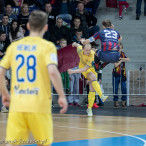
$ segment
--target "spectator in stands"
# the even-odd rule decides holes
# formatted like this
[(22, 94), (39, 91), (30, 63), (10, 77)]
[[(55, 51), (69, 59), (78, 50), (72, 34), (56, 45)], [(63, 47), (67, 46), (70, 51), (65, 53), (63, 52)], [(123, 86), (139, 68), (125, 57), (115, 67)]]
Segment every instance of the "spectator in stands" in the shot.
[(10, 26), (10, 30), (9, 35), (10, 42), (12, 42), (20, 39), (24, 37), (23, 30), (21, 26), (19, 26), (17, 20), (13, 20)]
[(45, 11), (48, 15), (48, 25), (49, 29), (53, 29), (51, 28), (55, 25), (53, 24), (56, 24), (56, 15), (53, 9), (52, 10), (52, 5), (49, 3), (45, 3)]
[(57, 18), (60, 17), (64, 20), (62, 21), (64, 21), (70, 24), (70, 22), (72, 19), (72, 14), (74, 14), (75, 10), (75, 8), (73, 4), (73, 3), (68, 0), (58, 0), (58, 1), (55, 5), (54, 7), (55, 9), (56, 14), (58, 15)]
[[(9, 23), (13, 22), (11, 21), (18, 18), (17, 17), (17, 16), (12, 13), (12, 5), (11, 4), (7, 4), (6, 7), (5, 11), (6, 9), (5, 15), (6, 13), (9, 17)], [(4, 15), (0, 15), (0, 20), (2, 20), (2, 16)]]
[(63, 25), (63, 19), (61, 18), (57, 18), (56, 23), (57, 24), (53, 27), (54, 28), (50, 30), (50, 41), (54, 42), (57, 46), (59, 44), (61, 39), (63, 38), (67, 40), (67, 44), (70, 44), (71, 42), (71, 34), (69, 28), (68, 28), (64, 26)]
[(86, 29), (82, 26), (81, 22), (81, 18), (79, 16), (75, 16), (72, 21), (73, 21), (73, 22), (70, 29), (71, 31), (71, 33), (72, 37), (76, 35), (75, 34), (76, 30), (80, 29), (81, 31), (82, 29), (83, 35), (86, 39), (89, 37), (89, 33), (88, 29)]
[(4, 0), (0, 0), (0, 6), (1, 6), (0, 10), (0, 14), (3, 14), (4, 12)]
[(121, 88), (122, 94), (123, 94), (121, 98), (122, 102), (122, 107), (124, 108), (126, 107), (126, 103), (127, 97), (125, 94), (127, 94), (126, 83), (126, 73), (125, 62), (129, 61), (130, 60), (125, 54), (123, 51), (123, 46), (121, 42), (119, 42), (120, 50), (119, 49), (120, 55), (120, 60), (116, 63), (114, 63), (113, 76), (113, 89), (114, 99), (113, 97), (114, 104), (114, 108), (118, 108), (119, 106), (118, 101), (119, 97), (118, 99), (118, 91), (120, 81), (121, 83)]
[(8, 21), (9, 21), (9, 16), (6, 14), (5, 13), (2, 17), (2, 23), (0, 23), (0, 31), (5, 31), (8, 38), (9, 35), (10, 25)]
[(72, 42), (75, 42), (80, 43), (81, 38), (84, 38), (83, 33), (84, 32), (80, 29), (77, 29), (74, 36), (73, 35)]
[[(81, 74), (75, 73), (76, 74), (71, 74), (69, 75), (70, 81), (70, 91), (71, 95), (68, 96), (68, 101), (69, 105), (74, 106), (80, 106), (79, 101), (79, 79), (81, 78)], [(80, 69), (78, 68), (80, 67), (76, 67), (72, 68), (72, 70)]]
[[(0, 94), (0, 105), (1, 113), (8, 113), (8, 109), (3, 105), (2, 104), (1, 98), (2, 100), (1, 96), (1, 92)], [(8, 91), (10, 91), (10, 85), (9, 80), (5, 75), (5, 80)]]
[[(66, 72), (62, 72), (61, 74), (63, 86), (64, 87), (64, 91), (66, 94), (70, 94), (69, 80), (69, 75), (67, 71)], [(67, 46), (67, 40), (63, 38), (59, 41), (59, 47), (56, 49), (61, 49)]]
[[(127, 9), (129, 6), (128, 2), (125, 0), (119, 0), (119, 17), (120, 21), (123, 17), (122, 16), (122, 12), (124, 8), (125, 13), (127, 13)], [(125, 8), (122, 7), (125, 6)]]
[(18, 19), (19, 25), (23, 26), (27, 26), (26, 25), (28, 21), (29, 16), (30, 14), (29, 13), (29, 9), (28, 4), (23, 4), (21, 8), (21, 13), (18, 17)]
[(97, 20), (97, 18), (93, 16), (93, 14), (85, 9), (84, 6), (85, 5), (81, 2), (79, 2), (77, 6), (78, 10), (77, 8), (75, 15), (80, 17), (84, 28), (88, 29), (89, 31), (89, 36), (91, 36), (97, 32), (99, 32), (100, 28), (97, 24), (96, 26)]
[[(137, 0), (136, 7), (136, 20), (139, 20), (140, 18), (141, 12), (141, 8), (142, 0)], [(144, 0), (144, 16), (146, 16), (146, 0)]]
[(6, 32), (2, 31), (0, 31), (0, 61), (2, 59), (5, 54), (7, 48), (10, 44), (10, 42), (8, 38), (6, 36)]
[(93, 15), (95, 15), (100, 3), (100, 0), (82, 0), (84, 4), (85, 8), (91, 8), (91, 11)]

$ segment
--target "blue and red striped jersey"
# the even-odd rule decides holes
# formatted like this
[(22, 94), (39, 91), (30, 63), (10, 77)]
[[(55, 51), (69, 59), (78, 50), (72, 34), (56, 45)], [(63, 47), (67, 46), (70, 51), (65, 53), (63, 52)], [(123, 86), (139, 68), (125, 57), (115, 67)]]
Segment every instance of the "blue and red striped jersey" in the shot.
[(109, 51), (115, 48), (119, 49), (118, 44), (118, 40), (120, 37), (120, 36), (119, 32), (114, 30), (115, 29), (107, 28), (105, 29), (100, 31), (95, 34), (91, 37), (89, 39), (90, 42), (93, 42), (95, 40), (100, 39), (101, 43), (101, 50), (104, 51)]

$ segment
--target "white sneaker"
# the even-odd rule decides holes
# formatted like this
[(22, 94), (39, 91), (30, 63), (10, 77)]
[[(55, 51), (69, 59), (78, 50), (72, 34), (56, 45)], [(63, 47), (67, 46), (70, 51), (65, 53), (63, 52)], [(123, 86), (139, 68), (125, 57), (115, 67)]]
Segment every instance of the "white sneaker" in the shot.
[(109, 96), (102, 95), (101, 98), (102, 102), (105, 102), (108, 97)]
[(92, 109), (87, 109), (87, 113), (89, 117), (92, 117), (93, 116)]
[(1, 113), (8, 113), (8, 111), (4, 105), (2, 108), (1, 106)]

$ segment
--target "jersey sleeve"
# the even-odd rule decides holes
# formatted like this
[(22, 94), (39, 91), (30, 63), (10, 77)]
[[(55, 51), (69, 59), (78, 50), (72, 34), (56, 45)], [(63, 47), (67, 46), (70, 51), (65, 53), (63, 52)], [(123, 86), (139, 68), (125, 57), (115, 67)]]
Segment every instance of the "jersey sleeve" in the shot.
[(100, 32), (95, 33), (92, 37), (95, 39), (93, 40), (96, 40), (100, 38)]
[(7, 49), (6, 53), (3, 58), (0, 62), (0, 67), (4, 68), (5, 69), (9, 69), (11, 65), (11, 59), (12, 55), (11, 51), (13, 47), (12, 46), (11, 44)]
[(121, 37), (119, 32), (117, 32), (118, 36), (118, 39)]
[(53, 64), (58, 65), (57, 53), (57, 49), (53, 43), (49, 43), (51, 44), (47, 45), (45, 53), (45, 57), (46, 65), (48, 65)]

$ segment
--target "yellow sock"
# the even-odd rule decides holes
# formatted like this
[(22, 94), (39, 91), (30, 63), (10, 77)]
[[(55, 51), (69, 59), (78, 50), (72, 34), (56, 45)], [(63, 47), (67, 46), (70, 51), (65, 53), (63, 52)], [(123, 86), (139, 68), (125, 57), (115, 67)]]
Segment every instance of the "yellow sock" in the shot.
[(101, 88), (98, 82), (96, 81), (92, 81), (92, 85), (94, 89), (101, 98), (102, 94)]
[(95, 92), (93, 92), (89, 91), (88, 98), (88, 108), (90, 108), (91, 109), (94, 103), (95, 97)]

